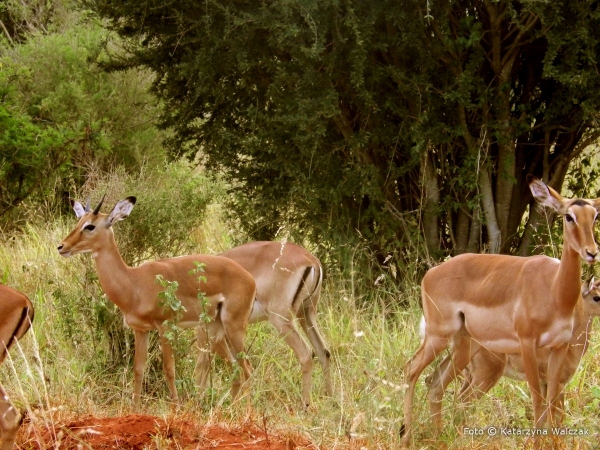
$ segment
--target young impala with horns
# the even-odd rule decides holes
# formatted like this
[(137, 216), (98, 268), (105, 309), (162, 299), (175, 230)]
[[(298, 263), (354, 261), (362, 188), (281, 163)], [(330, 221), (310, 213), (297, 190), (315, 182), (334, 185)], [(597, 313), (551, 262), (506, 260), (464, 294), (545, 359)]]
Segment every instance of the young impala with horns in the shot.
[[(14, 342), (22, 337), (29, 329), (33, 320), (34, 312), (32, 304), (26, 295), (9, 287), (4, 285), (0, 285), (0, 363), (2, 363), (6, 357), (9, 349)], [(13, 446), (21, 421), (21, 416), (19, 412), (10, 401), (4, 388), (0, 384), (0, 427), (2, 443), (1, 450), (11, 450)]]
[(579, 299), (581, 272), (580, 258), (591, 265), (598, 260), (598, 250), (593, 233), (593, 227), (600, 204), (600, 200), (566, 199), (535, 177), (527, 176), (530, 189), (536, 201), (553, 209), (564, 217), (562, 258), (559, 264), (552, 258), (545, 256), (518, 257), (509, 255), (467, 254), (460, 255), (428, 271), (422, 280), (421, 291), (424, 316), (421, 323), (422, 341), (417, 353), (406, 363), (406, 378), (408, 386), (405, 394), (403, 446), (409, 445), (412, 428), (412, 406), (416, 382), (422, 371), (452, 342), (453, 346), (452, 360), (440, 377), (440, 384), (442, 393), (450, 381), (467, 366), (470, 356), (480, 346), (497, 353), (521, 353), (524, 364), (524, 370), (532, 398), (535, 426), (544, 425), (546, 417), (539, 373), (538, 348), (550, 349), (547, 372), (547, 400), (550, 422), (555, 423), (562, 363), (572, 337), (574, 309)]
[[(167, 307), (160, 307), (158, 295), (164, 288), (157, 283), (157, 276), (179, 284), (175, 294), (185, 308), (181, 318), (177, 317), (177, 325), (183, 327), (194, 327), (198, 330), (200, 351), (207, 351), (209, 343), (203, 338), (206, 328), (211, 339), (210, 347), (228, 362), (239, 364), (243, 381), (237, 374), (232, 382), (231, 395), (235, 398), (242, 382), (250, 376), (251, 367), (247, 359), (238, 357), (244, 350), (245, 333), (255, 296), (255, 282), (251, 275), (238, 264), (228, 258), (197, 254), (148, 262), (136, 267), (128, 267), (122, 259), (115, 242), (112, 225), (128, 216), (135, 205), (136, 197), (129, 197), (118, 202), (110, 214), (99, 213), (103, 200), (91, 211), (88, 204), (85, 208), (78, 202), (73, 202), (73, 208), (79, 220), (75, 228), (58, 246), (59, 253), (65, 257), (84, 252), (91, 252), (102, 288), (108, 297), (123, 312), (126, 323), (135, 331), (134, 381), (134, 405), (139, 405), (145, 363), (148, 351), (148, 331), (158, 330), (163, 356), (163, 367), (173, 402), (178, 400), (175, 382), (173, 350), (165, 334), (165, 321), (174, 319), (174, 312)], [(198, 367), (198, 384), (203, 388), (209, 366)], [(211, 319), (206, 325), (199, 326), (200, 317), (205, 314)], [(203, 264), (202, 282), (197, 271), (197, 263)], [(201, 291), (208, 302), (201, 302), (197, 296)]]
[(251, 273), (256, 282), (257, 298), (249, 323), (267, 320), (274, 325), (280, 335), (293, 350), (301, 366), (302, 378), (302, 397), (305, 407), (310, 404), (312, 362), (313, 355), (296, 328), (294, 319), (297, 318), (308, 338), (323, 368), (326, 395), (332, 395), (331, 377), (329, 367), (330, 355), (316, 322), (316, 309), (320, 294), (323, 276), (321, 264), (317, 258), (301, 246), (287, 242), (260, 241), (248, 243), (234, 248), (225, 252), (221, 255), (234, 260)]

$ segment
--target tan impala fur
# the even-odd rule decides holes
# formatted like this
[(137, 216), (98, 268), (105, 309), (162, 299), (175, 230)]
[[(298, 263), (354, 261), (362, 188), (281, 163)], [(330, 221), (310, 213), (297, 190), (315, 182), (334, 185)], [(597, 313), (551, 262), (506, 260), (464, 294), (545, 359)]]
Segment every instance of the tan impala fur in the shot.
[[(242, 382), (237, 375), (232, 382), (231, 394), (233, 398), (238, 394), (241, 384), (251, 375), (251, 367), (246, 358), (237, 358), (244, 350), (245, 333), (255, 296), (255, 282), (251, 275), (238, 264), (224, 257), (197, 254), (148, 262), (136, 267), (129, 267), (122, 260), (115, 241), (112, 226), (116, 222), (127, 217), (135, 204), (135, 197), (129, 197), (117, 203), (110, 215), (99, 213), (102, 201), (93, 211), (77, 202), (72, 205), (79, 220), (74, 229), (58, 246), (59, 253), (65, 257), (84, 252), (91, 252), (102, 288), (108, 297), (123, 313), (126, 322), (135, 332), (134, 383), (134, 405), (139, 405), (145, 364), (147, 358), (149, 330), (158, 330), (163, 356), (163, 367), (173, 402), (179, 401), (175, 385), (174, 360), (172, 348), (165, 334), (165, 320), (173, 320), (173, 310), (159, 306), (158, 293), (165, 290), (156, 280), (157, 275), (178, 283), (176, 296), (182, 303), (186, 310), (176, 324), (182, 327), (196, 327), (200, 339), (207, 329), (211, 338), (210, 347), (229, 363), (238, 363), (241, 368)], [(208, 366), (198, 366), (198, 384), (203, 389), (207, 376)], [(202, 291), (209, 302), (204, 307), (196, 296)], [(192, 273), (196, 268), (195, 263), (204, 264), (204, 273)], [(205, 312), (211, 320), (205, 325), (199, 318)], [(206, 278), (206, 282), (198, 281), (199, 274)], [(206, 351), (205, 347), (200, 347), (200, 352)]]
[[(29, 329), (33, 320), (34, 314), (33, 306), (28, 297), (24, 294), (9, 287), (4, 285), (0, 285), (0, 363), (4, 361), (11, 346), (16, 340), (21, 338)], [(11, 402), (4, 388), (0, 384), (0, 427), (2, 443), (1, 450), (8, 450), (12, 449), (21, 421), (21, 416), (18, 410)]]
[[(581, 259), (592, 264), (598, 259), (598, 250), (593, 233), (593, 227), (600, 204), (600, 200), (568, 200), (536, 178), (528, 175), (529, 186), (535, 199), (564, 216), (562, 258), (559, 264), (552, 258), (544, 256), (521, 257), (505, 255), (475, 254), (462, 254), (429, 270), (422, 280), (421, 289), (424, 318), (421, 325), (423, 341), (414, 356), (407, 362), (405, 370), (407, 385), (404, 407), (405, 433), (402, 440), (404, 446), (409, 445), (412, 428), (412, 407), (415, 385), (421, 372), (452, 342), (452, 361), (441, 376), (439, 393), (443, 394), (449, 382), (466, 367), (472, 354), (481, 346), (498, 353), (522, 354), (524, 369), (532, 398), (535, 426), (542, 426), (546, 420), (538, 363), (538, 348), (551, 349), (547, 370), (548, 389), (547, 394), (550, 423), (555, 423), (555, 411), (560, 390), (560, 371), (573, 331), (573, 314), (580, 295)], [(433, 419), (437, 426), (441, 425), (441, 396), (433, 401), (435, 410)]]
[[(462, 374), (464, 382), (459, 393), (461, 400), (469, 402), (480, 397), (494, 387), (503, 375), (521, 381), (526, 381), (523, 360), (520, 354), (507, 354), (491, 352), (482, 347), (472, 358)], [(592, 278), (591, 282), (582, 284), (582, 295), (574, 310), (574, 322), (573, 333), (568, 350), (563, 361), (559, 379), (559, 404), (560, 408), (557, 413), (562, 419), (564, 403), (564, 388), (573, 376), (583, 356), (587, 350), (592, 331), (592, 325), (593, 317), (600, 316), (600, 281), (594, 282)], [(446, 370), (446, 366), (451, 362), (451, 356), (446, 356), (429, 379), (430, 385), (430, 399), (434, 402), (440, 396), (437, 392), (440, 388), (440, 374)], [(547, 391), (547, 380), (546, 376), (549, 357), (548, 350), (540, 349), (538, 353), (538, 362), (543, 392)]]
[(330, 355), (316, 322), (316, 308), (320, 295), (322, 279), (322, 268), (319, 260), (301, 246), (291, 243), (263, 241), (248, 243), (234, 248), (225, 252), (220, 255), (233, 259), (252, 274), (256, 282), (257, 298), (250, 320), (250, 324), (265, 320), (273, 324), (281, 336), (293, 350), (300, 363), (302, 375), (302, 400), (307, 407), (310, 403), (311, 396), (312, 353), (295, 326), (294, 319), (297, 318), (305, 332), (323, 368), (326, 395), (332, 395), (332, 387), (329, 367)]

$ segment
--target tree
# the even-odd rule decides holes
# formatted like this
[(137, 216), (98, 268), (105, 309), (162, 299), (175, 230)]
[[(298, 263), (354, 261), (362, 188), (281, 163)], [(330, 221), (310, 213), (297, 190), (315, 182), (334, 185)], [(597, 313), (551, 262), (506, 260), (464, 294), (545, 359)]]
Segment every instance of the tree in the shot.
[[(598, 3), (585, 1), (548, 2), (499, 0), (439, 1), (411, 0), (370, 2), (355, 0), (192, 1), (188, 0), (131, 2), (89, 0), (85, 3), (102, 17), (128, 43), (126, 56), (116, 55), (109, 68), (149, 67), (156, 75), (152, 90), (165, 104), (162, 126), (173, 130), (172, 152), (194, 155), (199, 150), (209, 168), (225, 172), (234, 193), (232, 208), (244, 227), (256, 238), (271, 238), (283, 226), (302, 231), (318, 242), (338, 243), (360, 238), (382, 261), (390, 251), (413, 262), (425, 247), (432, 256), (469, 251), (530, 252), (531, 232), (517, 233), (531, 199), (524, 176), (532, 172), (560, 190), (570, 161), (599, 136), (594, 121), (600, 101), (600, 77), (595, 68), (600, 36)], [(533, 210), (528, 219), (534, 225), (538, 217)]]

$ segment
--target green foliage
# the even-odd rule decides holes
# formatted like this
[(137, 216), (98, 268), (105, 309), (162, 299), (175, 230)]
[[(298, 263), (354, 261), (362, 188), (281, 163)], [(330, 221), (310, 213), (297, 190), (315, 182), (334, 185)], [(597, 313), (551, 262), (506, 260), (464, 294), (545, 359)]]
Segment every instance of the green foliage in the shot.
[(148, 72), (133, 70), (116, 74), (106, 74), (96, 64), (105, 57), (102, 51), (107, 32), (98, 25), (88, 21), (73, 26), (60, 34), (42, 33), (32, 36), (22, 44), (12, 46), (0, 44), (0, 155), (0, 181), (3, 187), (0, 193), (0, 225), (14, 224), (15, 216), (5, 216), (11, 209), (27, 200), (31, 210), (38, 209), (40, 203), (50, 203), (63, 200), (62, 193), (82, 184), (85, 169), (92, 164), (104, 170), (116, 165), (121, 165), (129, 170), (139, 170), (143, 164), (159, 165), (164, 161), (164, 152), (161, 146), (162, 135), (151, 123), (158, 112), (158, 106), (145, 90), (152, 80)]
[[(253, 238), (272, 238), (279, 233), (308, 238), (329, 248), (364, 243), (380, 263), (390, 252), (406, 263), (423, 258), (424, 246), (420, 231), (428, 227), (433, 240), (427, 243), (431, 255), (472, 251), (529, 249), (517, 231), (531, 198), (524, 179), (531, 172), (560, 187), (571, 159), (599, 133), (594, 125), (600, 101), (600, 78), (594, 62), (600, 36), (598, 12), (586, 1), (527, 2), (433, 1), (416, 0), (365, 2), (350, 0), (275, 1), (264, 4), (248, 1), (189, 1), (126, 3), (113, 0), (86, 0), (86, 5), (108, 20), (109, 27), (126, 40), (129, 57), (112, 60), (110, 67), (148, 66), (156, 76), (152, 89), (165, 103), (161, 125), (173, 130), (172, 152), (202, 153), (208, 167), (224, 173), (231, 185), (232, 214)], [(433, 174), (425, 177), (423, 161), (433, 160)], [(494, 225), (500, 236), (491, 236)], [(423, 205), (429, 197), (434, 205)]]
[[(74, 146), (73, 135), (66, 130), (45, 127), (33, 122), (29, 116), (7, 108), (5, 103), (1, 98), (7, 96), (6, 90), (3, 96), (0, 92), (0, 217), (4, 216), (18, 206), (34, 192), (44, 195), (53, 185), (55, 180), (66, 173), (68, 157)], [(5, 79), (0, 70), (0, 90)]]
[[(156, 276), (156, 282), (165, 289), (158, 294), (158, 306), (172, 315), (172, 319), (168, 319), (163, 322), (165, 329), (164, 335), (172, 344), (176, 344), (180, 329), (178, 324), (187, 310), (176, 296), (176, 292), (178, 288), (178, 282), (166, 280), (161, 274)], [(201, 311), (199, 317), (201, 323), (209, 323), (211, 319), (210, 315), (207, 313), (210, 303), (204, 292), (200, 291), (201, 283), (206, 283), (206, 277), (200, 274), (197, 278), (198, 282), (198, 292), (197, 296)], [(195, 268), (188, 273), (191, 275), (203, 273), (205, 264), (195, 261)]]
[(43, 34), (64, 29), (77, 13), (74, 12), (75, 8), (75, 1), (69, 0), (48, 1), (46, 0), (4, 0), (0, 5), (0, 21), (2, 25), (0, 28), (0, 41), (4, 39), (11, 44), (17, 44), (26, 41), (30, 36)]
[(201, 312), (199, 316), (200, 322), (206, 324), (212, 320), (210, 316), (207, 312), (210, 305), (210, 303), (205, 293), (200, 290), (202, 284), (207, 283), (207, 278), (203, 275), (206, 264), (194, 261), (195, 268), (188, 273), (191, 275), (197, 274), (198, 285), (199, 287), (197, 296), (200, 306), (200, 310)]
[(176, 292), (178, 288), (178, 282), (166, 280), (160, 274), (156, 276), (156, 281), (165, 290), (158, 293), (158, 306), (172, 314), (172, 319), (168, 319), (163, 322), (164, 329), (164, 337), (172, 344), (177, 341), (178, 331), (178, 324), (186, 310), (181, 301), (176, 296)]

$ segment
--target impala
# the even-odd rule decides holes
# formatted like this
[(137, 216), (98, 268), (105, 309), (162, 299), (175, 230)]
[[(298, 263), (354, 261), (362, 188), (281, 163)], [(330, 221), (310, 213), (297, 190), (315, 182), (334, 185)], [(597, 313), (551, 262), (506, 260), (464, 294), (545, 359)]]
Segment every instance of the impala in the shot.
[[(550, 423), (554, 423), (559, 392), (561, 366), (572, 335), (574, 310), (579, 298), (581, 273), (580, 258), (592, 265), (598, 258), (598, 250), (593, 233), (593, 225), (600, 207), (600, 200), (566, 199), (535, 177), (528, 176), (529, 187), (535, 199), (542, 204), (551, 208), (564, 217), (562, 258), (558, 264), (555, 259), (541, 255), (526, 257), (490, 254), (462, 254), (429, 270), (421, 282), (423, 317), (421, 322), (422, 342), (415, 354), (406, 364), (405, 373), (408, 387), (405, 394), (403, 446), (409, 445), (412, 423), (412, 407), (415, 385), (421, 372), (452, 342), (453, 346), (452, 359), (440, 376), (439, 398), (432, 399), (440, 411), (443, 392), (450, 381), (466, 367), (472, 354), (481, 346), (496, 353), (522, 354), (524, 369), (532, 398), (535, 426), (543, 425), (546, 420), (539, 373), (538, 348), (549, 350), (547, 377), (548, 383), (547, 398)], [(441, 424), (440, 414), (435, 413), (434, 418), (437, 425)]]
[[(28, 297), (24, 294), (4, 285), (0, 285), (0, 364), (6, 357), (9, 349), (14, 342), (22, 337), (29, 329), (33, 320), (34, 314), (34, 309)], [(0, 427), (2, 443), (1, 450), (9, 450), (13, 448), (15, 438), (21, 422), (21, 416), (18, 410), (10, 401), (4, 388), (0, 384)]]
[[(242, 381), (237, 370), (232, 382), (231, 395), (235, 399), (243, 382), (249, 378), (251, 371), (250, 363), (243, 357), (245, 333), (255, 296), (255, 283), (251, 275), (234, 261), (223, 257), (196, 254), (147, 262), (137, 267), (128, 267), (121, 257), (114, 238), (112, 225), (128, 216), (135, 205), (136, 197), (129, 197), (117, 203), (110, 214), (99, 213), (103, 200), (91, 211), (88, 204), (85, 208), (78, 202), (73, 202), (73, 208), (79, 220), (76, 226), (58, 247), (59, 254), (66, 257), (83, 252), (92, 252), (101, 286), (107, 296), (123, 313), (125, 321), (134, 331), (135, 346), (134, 365), (134, 405), (139, 405), (145, 364), (148, 352), (149, 330), (158, 330), (163, 356), (163, 368), (173, 403), (178, 401), (175, 379), (173, 350), (165, 333), (167, 321), (176, 321), (179, 327), (196, 327), (200, 338), (207, 329), (210, 336), (210, 344), (205, 340), (199, 344), (209, 346), (229, 363), (240, 364)], [(158, 296), (163, 288), (156, 282), (159, 275), (169, 282), (178, 282), (178, 287), (175, 294), (185, 308), (178, 318), (170, 308), (161, 306)], [(203, 388), (208, 367), (198, 367), (198, 385)], [(203, 266), (202, 278), (198, 276), (198, 264)], [(205, 302), (198, 299), (200, 291), (205, 296)], [(210, 320), (206, 325), (200, 318)]]
[[(480, 397), (494, 387), (503, 375), (518, 380), (525, 381), (524, 366), (522, 358), (519, 354), (509, 354), (497, 353), (481, 348), (473, 357), (463, 372), (464, 382), (459, 393), (461, 400), (467, 402)], [(600, 316), (600, 281), (596, 282), (592, 279), (589, 283), (583, 283), (581, 290), (582, 295), (574, 310), (574, 318), (573, 333), (562, 366), (559, 379), (560, 386), (558, 399), (561, 409), (557, 412), (562, 415), (564, 403), (564, 388), (573, 376), (584, 354), (586, 353), (591, 335), (593, 317)], [(450, 363), (451, 357), (447, 356), (440, 364), (429, 379), (430, 385), (430, 398), (434, 400), (440, 396), (436, 392), (440, 387), (440, 374), (446, 370), (446, 366)], [(538, 357), (539, 370), (542, 375), (542, 393), (547, 390), (546, 370), (549, 356), (547, 351), (540, 350)]]
[(221, 255), (234, 260), (251, 273), (256, 282), (257, 296), (250, 319), (250, 323), (267, 320), (274, 325), (280, 335), (293, 350), (300, 363), (302, 375), (302, 400), (306, 407), (310, 404), (312, 363), (313, 354), (295, 327), (294, 319), (297, 318), (305, 332), (323, 368), (326, 395), (332, 395), (332, 387), (329, 367), (330, 355), (316, 322), (316, 307), (319, 299), (323, 274), (321, 264), (316, 257), (300, 246), (292, 243), (263, 241), (247, 243), (227, 251)]

